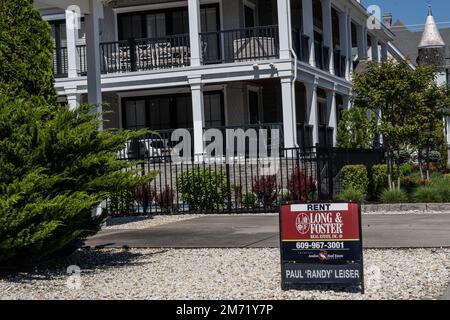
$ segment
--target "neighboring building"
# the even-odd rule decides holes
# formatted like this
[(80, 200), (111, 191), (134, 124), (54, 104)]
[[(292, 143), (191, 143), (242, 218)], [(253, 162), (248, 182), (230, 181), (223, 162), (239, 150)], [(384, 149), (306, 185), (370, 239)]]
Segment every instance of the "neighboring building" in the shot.
[[(194, 150), (197, 155), (203, 153), (202, 133), (205, 128), (219, 128), (278, 127), (283, 130), (283, 142), (286, 147), (335, 144), (337, 127), (341, 110), (348, 107), (352, 88), (352, 75), (359, 62), (365, 60), (381, 61), (389, 57), (402, 58), (401, 53), (390, 43), (394, 37), (393, 33), (382, 24), (380, 29), (368, 29), (366, 9), (357, 0), (190, 0), (186, 1), (138, 0), (35, 0), (35, 5), (51, 25), (56, 48), (54, 67), (58, 94), (74, 108), (82, 102), (107, 102), (112, 113), (106, 115), (105, 128), (146, 128), (168, 132), (177, 128), (191, 128), (194, 134)], [(66, 28), (66, 19), (71, 19), (72, 11), (66, 9), (72, 2), (81, 8), (81, 31), (74, 32)]]
[[(417, 32), (410, 31), (402, 22), (398, 21), (391, 29), (396, 35), (394, 42), (397, 47), (402, 51), (411, 62), (417, 65), (427, 65), (437, 67), (436, 81), (438, 85), (449, 85), (449, 68), (448, 64), (449, 54), (447, 44), (450, 44), (450, 28), (439, 30), (433, 16), (431, 7), (429, 7), (428, 13), (423, 31)], [(445, 133), (450, 147), (450, 117), (444, 117)], [(449, 152), (449, 166), (450, 164), (450, 150)]]

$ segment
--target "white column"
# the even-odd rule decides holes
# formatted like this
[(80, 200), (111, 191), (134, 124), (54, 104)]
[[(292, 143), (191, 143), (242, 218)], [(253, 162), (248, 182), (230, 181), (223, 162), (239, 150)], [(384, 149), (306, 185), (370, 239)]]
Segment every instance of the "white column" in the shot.
[(345, 65), (346, 63), (345, 70), (345, 75), (343, 75), (347, 78), (348, 74), (349, 56), (350, 55), (348, 49), (348, 33), (347, 14), (344, 12), (340, 12), (339, 15), (339, 23), (340, 45), (340, 50), (342, 55), (345, 56)]
[[(88, 103), (97, 106), (96, 112), (101, 115), (103, 107), (99, 104), (102, 102), (101, 87), (100, 53), (100, 40), (99, 19), (103, 19), (103, 5), (98, 0), (89, 0), (89, 4), (90, 14), (85, 15), (86, 37), (86, 49), (87, 71), (88, 102)], [(100, 126), (100, 130), (104, 129), (102, 123)]]
[(347, 48), (349, 49), (347, 49), (349, 53), (348, 60), (347, 80), (351, 80), (353, 76), (353, 47), (352, 26), (352, 21), (351, 16), (349, 12), (348, 11), (346, 15), (347, 17), (347, 28), (348, 36), (347, 41), (348, 39)]
[(80, 105), (81, 95), (75, 92), (77, 91), (75, 89), (74, 92), (69, 93), (68, 91), (66, 95), (67, 97), (67, 101), (70, 110), (74, 110), (78, 108)]
[(324, 45), (330, 48), (329, 55), (329, 70), (331, 74), (335, 75), (334, 64), (334, 54), (333, 39), (332, 16), (331, 0), (321, 0), (322, 5), (323, 23)]
[(290, 10), (289, 0), (277, 0), (278, 22), (279, 33), (280, 59), (287, 59), (291, 58), (291, 40), (292, 34), (291, 27), (291, 23), (288, 18), (290, 15), (289, 9)]
[(201, 66), (201, 57), (200, 32), (201, 28), (200, 7), (200, 0), (188, 0), (189, 27), (190, 41), (191, 65), (194, 66)]
[(79, 66), (78, 52), (76, 47), (78, 38), (78, 34), (80, 26), (80, 17), (77, 11), (65, 10), (66, 22), (66, 32), (67, 48), (68, 70), (68, 78), (74, 78), (78, 76)]
[(332, 91), (328, 91), (327, 94), (327, 102), (329, 115), (328, 120), (328, 126), (334, 129), (333, 134), (333, 146), (336, 146), (337, 134), (337, 129), (338, 125), (337, 120), (337, 115), (336, 94), (336, 88), (334, 87)]
[(311, 66), (316, 66), (315, 57), (314, 41), (313, 14), (313, 7), (312, 0), (303, 0), (302, 4), (303, 26), (303, 33), (307, 36), (309, 37), (309, 62)]
[(367, 59), (368, 55), (368, 34), (367, 27), (363, 26), (363, 52), (365, 53), (364, 58)]
[(313, 145), (315, 146), (319, 141), (319, 121), (318, 117), (317, 98), (317, 81), (315, 81), (314, 84), (306, 83), (305, 84), (306, 89), (307, 105), (308, 124), (313, 126)]
[(388, 58), (388, 44), (386, 43), (381, 43), (381, 61), (385, 62)]
[(204, 123), (204, 113), (203, 90), (203, 86), (201, 76), (189, 77), (189, 83), (191, 87), (192, 99), (193, 130), (194, 148), (194, 153), (195, 159), (201, 160), (204, 153), (203, 133)]
[(379, 51), (378, 38), (375, 36), (371, 36), (371, 57), (373, 62), (379, 63)]
[(289, 76), (290, 77), (282, 77), (281, 80), (282, 102), (283, 122), (284, 144), (286, 148), (292, 148), (297, 146), (296, 137), (296, 125), (295, 102), (294, 91), (293, 87), (295, 83), (293, 78)]

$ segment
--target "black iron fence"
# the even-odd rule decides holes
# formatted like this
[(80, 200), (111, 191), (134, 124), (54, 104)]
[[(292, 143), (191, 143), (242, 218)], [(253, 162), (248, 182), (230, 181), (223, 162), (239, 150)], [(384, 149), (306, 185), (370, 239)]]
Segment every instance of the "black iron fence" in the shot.
[(279, 57), (279, 41), (278, 26), (264, 26), (258, 27), (229, 30), (224, 30), (202, 33), (200, 35), (203, 58), (203, 63), (208, 64), (242, 62), (260, 60), (274, 59)]
[(157, 135), (153, 134), (134, 142), (130, 142), (123, 151), (119, 153), (119, 158), (125, 161), (141, 160), (134, 168), (143, 174), (158, 170), (158, 175), (151, 183), (112, 196), (107, 202), (107, 207), (111, 215), (133, 215), (171, 213), (224, 213), (257, 212), (276, 212), (281, 203), (292, 201), (321, 200), (332, 200), (340, 191), (340, 172), (343, 166), (349, 164), (364, 164), (368, 166), (383, 162), (383, 152), (379, 150), (352, 150), (323, 147), (281, 148), (281, 153), (277, 156), (256, 156), (247, 154), (239, 156), (223, 157), (219, 155), (196, 157), (176, 161), (170, 157), (175, 147), (169, 140), (167, 135)]

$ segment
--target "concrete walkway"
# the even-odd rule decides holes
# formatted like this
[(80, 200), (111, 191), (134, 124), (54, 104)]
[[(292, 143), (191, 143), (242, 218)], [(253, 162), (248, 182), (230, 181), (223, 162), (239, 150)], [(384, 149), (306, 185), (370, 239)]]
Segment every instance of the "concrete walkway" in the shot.
[[(245, 216), (209, 216), (141, 230), (111, 230), (103, 231), (87, 240), (86, 245), (92, 247), (101, 246), (115, 248), (126, 246), (133, 248), (275, 248), (279, 246), (278, 223), (278, 216)], [(421, 248), (450, 247), (450, 215), (363, 215), (363, 239), (365, 248)]]

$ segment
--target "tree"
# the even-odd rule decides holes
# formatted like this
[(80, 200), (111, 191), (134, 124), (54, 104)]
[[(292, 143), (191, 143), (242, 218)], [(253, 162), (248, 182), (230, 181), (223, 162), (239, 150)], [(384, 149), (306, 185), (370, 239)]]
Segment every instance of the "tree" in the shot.
[[(430, 152), (434, 150), (439, 151), (445, 160), (446, 157), (446, 149), (447, 143), (444, 134), (444, 127), (443, 118), (446, 114), (445, 110), (450, 103), (446, 88), (438, 87), (436, 83), (431, 80), (429, 87), (422, 92), (416, 105), (414, 114), (408, 120), (416, 130), (412, 134), (410, 143), (418, 151), (418, 158), (422, 179), (430, 180)], [(426, 177), (423, 173), (424, 154), (426, 165)]]
[(0, 0), (0, 91), (11, 96), (32, 96), (41, 98), (47, 101), (54, 101), (56, 94), (53, 83), (53, 73), (52, 69), (53, 57), (53, 43), (50, 32), (50, 27), (48, 23), (42, 19), (40, 14), (33, 6), (33, 1), (29, 0)]
[(67, 105), (58, 105), (53, 85), (51, 55), (53, 45), (50, 39), (48, 24), (41, 20), (29, 1), (22, 0), (12, 1), (0, 0), (0, 211), (0, 265), (15, 265), (19, 263), (32, 262), (61, 253), (71, 252), (80, 240), (98, 231), (105, 217), (92, 218), (92, 211), (112, 195), (124, 191), (131, 191), (135, 186), (147, 184), (156, 175), (155, 171), (141, 177), (134, 168), (136, 163), (117, 161), (117, 152), (124, 148), (126, 142), (144, 135), (146, 131), (99, 131), (100, 117), (90, 112), (93, 106), (83, 106), (75, 111), (70, 111)]
[(365, 108), (352, 108), (342, 111), (342, 118), (338, 125), (337, 136), (337, 146), (342, 148), (368, 149), (372, 148), (374, 143), (377, 123), (376, 122), (376, 116), (368, 117), (368, 110)]
[[(369, 63), (367, 73), (354, 75), (354, 88), (355, 96), (354, 103), (356, 107), (367, 108), (375, 114), (380, 115), (378, 129), (383, 138), (383, 146), (387, 151), (389, 185), (391, 189), (400, 188), (400, 168), (399, 157), (401, 148), (411, 145), (418, 133), (418, 122), (413, 120), (417, 115), (417, 109), (423, 105), (429, 94), (428, 90), (434, 84), (434, 69), (423, 67), (411, 69), (406, 61), (395, 62), (387, 61), (380, 65)], [(435, 121), (434, 114), (430, 116), (423, 115), (421, 125), (428, 125)], [(393, 171), (396, 170), (397, 181), (392, 181)]]

